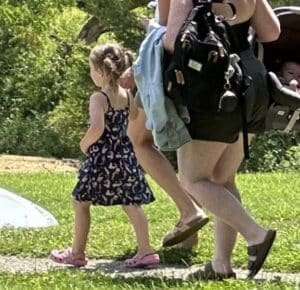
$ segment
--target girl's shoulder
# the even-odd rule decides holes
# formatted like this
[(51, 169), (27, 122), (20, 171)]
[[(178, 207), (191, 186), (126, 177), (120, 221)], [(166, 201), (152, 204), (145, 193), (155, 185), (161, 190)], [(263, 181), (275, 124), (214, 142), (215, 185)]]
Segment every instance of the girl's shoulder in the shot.
[(90, 97), (90, 104), (93, 104), (104, 107), (103, 108), (106, 112), (109, 106), (109, 101), (107, 95), (100, 91), (96, 92), (94, 92)]

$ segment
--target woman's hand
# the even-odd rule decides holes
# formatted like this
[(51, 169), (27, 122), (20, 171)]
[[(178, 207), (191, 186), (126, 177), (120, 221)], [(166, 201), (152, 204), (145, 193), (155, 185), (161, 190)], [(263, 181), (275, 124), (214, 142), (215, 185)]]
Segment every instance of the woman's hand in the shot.
[(136, 86), (134, 78), (133, 71), (132, 67), (130, 67), (121, 75), (120, 80), (120, 84), (123, 88), (128, 89), (132, 91), (136, 88)]

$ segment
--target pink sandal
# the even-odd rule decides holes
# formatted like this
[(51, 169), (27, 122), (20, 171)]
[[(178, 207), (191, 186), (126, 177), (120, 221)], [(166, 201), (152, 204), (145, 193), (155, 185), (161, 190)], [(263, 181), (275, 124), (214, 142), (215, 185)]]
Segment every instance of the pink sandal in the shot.
[(50, 258), (55, 262), (63, 264), (69, 264), (77, 267), (81, 267), (86, 265), (87, 263), (87, 261), (84, 256), (84, 258), (75, 258), (72, 252), (72, 248), (66, 248), (68, 249), (60, 250), (52, 250), (50, 254)]
[(154, 253), (150, 254), (149, 254), (142, 257), (135, 257), (125, 260), (125, 267), (130, 268), (142, 268), (153, 265), (157, 264), (160, 262), (160, 258), (158, 254)]

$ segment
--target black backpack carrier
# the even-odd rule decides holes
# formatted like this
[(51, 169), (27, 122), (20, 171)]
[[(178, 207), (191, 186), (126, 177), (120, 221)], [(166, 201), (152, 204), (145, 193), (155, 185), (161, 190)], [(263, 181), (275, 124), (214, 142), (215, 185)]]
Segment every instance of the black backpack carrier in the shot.
[[(176, 38), (173, 54), (166, 63), (164, 74), (164, 86), (166, 94), (169, 97), (176, 103), (183, 104), (194, 111), (199, 112), (211, 112), (212, 114), (225, 113), (229, 114), (238, 109), (241, 109), (241, 114), (243, 127), (244, 149), (245, 158), (249, 158), (247, 131), (247, 126), (246, 107), (244, 95), (247, 88), (250, 84), (251, 78), (244, 75), (238, 53), (240, 52), (238, 39), (234, 35), (230, 26), (224, 17), (219, 17), (214, 14), (212, 10), (212, 3), (223, 3), (223, 0), (193, 0), (194, 6), (182, 26)], [(234, 16), (236, 11), (232, 4), (226, 3), (226, 5), (230, 5)]]

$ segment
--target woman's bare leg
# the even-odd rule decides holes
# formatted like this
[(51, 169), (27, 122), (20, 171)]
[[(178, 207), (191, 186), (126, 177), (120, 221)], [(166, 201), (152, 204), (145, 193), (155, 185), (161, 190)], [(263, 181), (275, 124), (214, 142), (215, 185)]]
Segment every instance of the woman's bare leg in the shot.
[[(237, 235), (237, 231), (229, 225), (220, 219), (215, 216), (214, 233), (215, 240), (214, 241), (215, 245), (214, 256), (212, 261), (213, 267), (217, 273), (228, 273), (232, 272), (231, 260), (231, 256), (236, 243)], [(238, 189), (234, 186), (230, 185), (231, 186), (225, 186), (238, 200), (240, 197)]]
[(153, 145), (153, 138), (151, 132), (145, 128), (146, 117), (143, 110), (139, 109), (138, 119), (129, 123), (128, 133), (134, 145), (135, 152), (140, 163), (146, 172), (163, 188), (176, 204), (180, 212), (180, 219), (184, 222), (189, 220), (196, 215), (204, 215), (201, 209), (195, 205), (195, 204), (183, 190), (179, 183), (177, 176), (171, 164)]
[[(222, 185), (241, 202), (240, 194), (236, 186), (235, 181), (235, 175), (242, 159), (243, 159), (242, 141), (241, 137), (236, 143), (232, 145), (227, 147), (221, 157), (218, 161), (215, 167), (213, 174), (212, 180), (218, 184)], [(213, 268), (219, 273), (228, 273), (232, 272), (231, 260), (231, 256), (236, 243), (237, 235), (237, 231), (229, 225), (217, 217), (215, 217), (214, 233), (215, 237), (215, 247), (214, 256), (212, 260)], [(235, 162), (232, 162), (232, 160), (226, 160), (231, 157), (233, 153), (235, 156)], [(226, 167), (228, 164), (233, 164), (230, 168)]]
[[(215, 183), (211, 181), (216, 165), (226, 150), (232, 151), (227, 147), (236, 146), (236, 143), (230, 145), (217, 142), (193, 141), (180, 148), (178, 161), (180, 176), (189, 192), (197, 202), (201, 204), (221, 220), (242, 234), (247, 241), (249, 245), (257, 244), (263, 241), (266, 235), (267, 231), (258, 225), (246, 212), (237, 198), (223, 186)], [(226, 160), (230, 161), (227, 165), (227, 170), (232, 174), (232, 168), (238, 168), (241, 160), (234, 154), (227, 157), (225, 152)]]
[[(218, 184), (222, 185), (241, 202), (241, 198), (240, 193), (236, 185), (235, 180), (236, 173), (244, 156), (243, 147), (243, 143), (240, 135), (239, 141), (235, 143), (228, 146), (217, 163), (214, 170), (212, 180)], [(212, 262), (214, 269), (219, 273), (228, 273), (232, 272), (231, 261), (231, 256), (236, 243), (237, 235), (237, 231), (219, 218), (215, 217), (215, 249), (214, 256)], [(249, 134), (249, 143), (253, 136)], [(235, 156), (234, 163), (231, 156)], [(231, 166), (227, 165), (231, 163)]]

